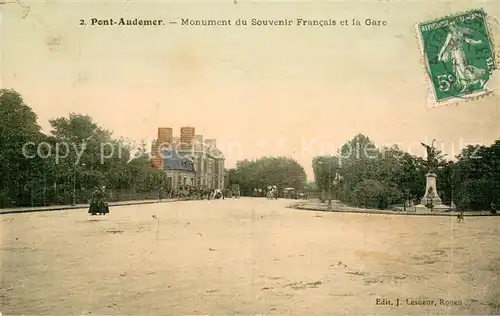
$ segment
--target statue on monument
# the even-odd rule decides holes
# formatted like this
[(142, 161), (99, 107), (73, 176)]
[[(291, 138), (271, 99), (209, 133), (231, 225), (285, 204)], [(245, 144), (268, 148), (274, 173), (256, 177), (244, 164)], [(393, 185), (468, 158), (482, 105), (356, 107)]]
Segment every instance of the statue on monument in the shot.
[(440, 154), (434, 145), (435, 138), (430, 145), (424, 143), (420, 143), (426, 148), (427, 154), (426, 165), (427, 169), (426, 180), (426, 188), (422, 199), (420, 205), (424, 208), (430, 208), (432, 212), (435, 209), (449, 209), (450, 207), (442, 204), (442, 201), (438, 194), (436, 179), (437, 175), (435, 173), (439, 163), (438, 159)]
[(426, 148), (427, 154), (427, 158), (426, 162), (427, 168), (429, 173), (434, 173), (436, 167), (438, 162), (437, 159), (436, 147), (434, 146), (435, 140), (434, 138), (431, 145), (428, 145), (424, 143), (420, 143)]

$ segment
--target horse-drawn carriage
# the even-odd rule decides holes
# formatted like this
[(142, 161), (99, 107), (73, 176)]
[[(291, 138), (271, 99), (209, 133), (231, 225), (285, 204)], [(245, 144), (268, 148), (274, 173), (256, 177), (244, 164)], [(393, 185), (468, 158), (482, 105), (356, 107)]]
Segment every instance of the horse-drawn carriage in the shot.
[(290, 188), (286, 188), (283, 190), (283, 194), (284, 198), (289, 199), (297, 199), (297, 193), (295, 189), (295, 188), (288, 187)]
[(176, 197), (179, 199), (183, 200), (187, 200), (192, 199), (193, 193), (191, 187), (186, 185), (182, 185), (184, 186), (180, 186), (176, 191)]

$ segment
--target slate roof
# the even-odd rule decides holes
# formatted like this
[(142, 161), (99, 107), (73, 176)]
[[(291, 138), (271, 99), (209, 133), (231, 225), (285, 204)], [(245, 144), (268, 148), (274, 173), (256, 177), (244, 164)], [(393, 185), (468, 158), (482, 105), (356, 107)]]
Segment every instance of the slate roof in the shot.
[(164, 168), (170, 170), (177, 170), (189, 172), (196, 172), (195, 165), (193, 161), (189, 158), (185, 156), (181, 155), (175, 150), (164, 150), (163, 153), (164, 164)]
[[(195, 145), (194, 148), (194, 150), (198, 152), (202, 152), (211, 156), (217, 159), (224, 159), (224, 155), (223, 154), (219, 149), (201, 145)], [(187, 149), (188, 152), (190, 152), (193, 150), (191, 149)]]

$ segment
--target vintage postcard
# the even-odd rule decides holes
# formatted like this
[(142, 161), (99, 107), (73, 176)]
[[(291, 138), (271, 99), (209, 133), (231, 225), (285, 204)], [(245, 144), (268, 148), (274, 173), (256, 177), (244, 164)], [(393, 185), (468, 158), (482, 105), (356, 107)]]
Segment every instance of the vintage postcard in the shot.
[(500, 315), (500, 150), (500, 7), (497, 0), (401, 1), (303, 1), (205, 0), (201, 1), (75, 0), (0, 0), (0, 125), (1, 315), (496, 315)]

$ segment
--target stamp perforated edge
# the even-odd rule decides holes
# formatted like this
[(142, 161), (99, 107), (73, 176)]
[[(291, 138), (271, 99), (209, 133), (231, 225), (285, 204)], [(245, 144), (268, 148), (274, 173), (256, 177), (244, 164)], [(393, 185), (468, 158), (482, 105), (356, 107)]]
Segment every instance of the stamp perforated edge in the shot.
[(420, 25), (426, 23), (430, 23), (467, 14), (474, 11), (481, 11), (483, 14), (488, 39), (490, 43), (494, 65), (493, 71), (491, 77), (498, 69), (498, 60), (500, 57), (500, 51), (497, 50), (491, 33), (493, 21), (496, 21), (500, 30), (500, 22), (493, 16), (489, 14), (482, 8), (473, 8), (465, 10), (459, 11), (454, 13), (438, 17), (422, 22), (417, 22), (414, 26), (415, 35), (420, 51), (420, 63), (423, 65), (425, 73), (425, 80), (428, 87), (426, 98), (426, 104), (428, 108), (435, 108), (456, 105), (462, 102), (468, 102), (482, 99), (488, 96), (495, 95), (495, 91), (488, 86), (490, 80), (484, 85), (484, 89), (480, 91), (460, 97), (452, 97), (446, 100), (441, 101), (437, 101), (435, 89), (429, 69), (428, 59), (425, 53), (422, 36), (420, 30)]

